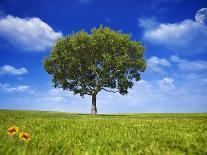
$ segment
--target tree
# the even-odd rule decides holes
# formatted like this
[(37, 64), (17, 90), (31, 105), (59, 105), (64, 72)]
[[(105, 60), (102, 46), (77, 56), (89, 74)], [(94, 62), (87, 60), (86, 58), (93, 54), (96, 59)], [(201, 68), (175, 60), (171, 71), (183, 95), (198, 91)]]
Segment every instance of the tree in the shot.
[(97, 114), (96, 101), (96, 97), (98, 93), (102, 90), (115, 93), (118, 92), (122, 95), (128, 94), (128, 89), (132, 88), (134, 80), (139, 82), (141, 72), (145, 72), (146, 64), (144, 57), (144, 49), (141, 43), (136, 41), (131, 41), (131, 36), (127, 34), (122, 34), (121, 31), (115, 31), (110, 29), (106, 27), (101, 26), (98, 28), (93, 28), (90, 34), (83, 30), (78, 32), (74, 34), (69, 35), (58, 40), (57, 41), (51, 51), (50, 56), (46, 57), (43, 62), (45, 70), (52, 76), (52, 80), (55, 87), (63, 88), (65, 90), (73, 91), (74, 94), (80, 94), (80, 96), (88, 95), (92, 96), (92, 103), (91, 114)]

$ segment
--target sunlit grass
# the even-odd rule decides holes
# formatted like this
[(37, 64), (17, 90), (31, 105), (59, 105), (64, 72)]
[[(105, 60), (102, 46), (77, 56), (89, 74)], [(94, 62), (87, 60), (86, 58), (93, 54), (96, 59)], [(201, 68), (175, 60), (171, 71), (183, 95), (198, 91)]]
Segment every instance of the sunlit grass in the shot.
[[(112, 115), (99, 115), (95, 116), (80, 114), (49, 112), (19, 111), (10, 111), (2, 110), (0, 113), (0, 154), (46, 154), (94, 154), (115, 154), (119, 155), (124, 154), (200, 154), (207, 154), (207, 113), (199, 114), (130, 114), (126, 115), (122, 114)], [(27, 143), (17, 140), (12, 139), (7, 133), (8, 128), (14, 124), (23, 131), (30, 133), (30, 139)]]

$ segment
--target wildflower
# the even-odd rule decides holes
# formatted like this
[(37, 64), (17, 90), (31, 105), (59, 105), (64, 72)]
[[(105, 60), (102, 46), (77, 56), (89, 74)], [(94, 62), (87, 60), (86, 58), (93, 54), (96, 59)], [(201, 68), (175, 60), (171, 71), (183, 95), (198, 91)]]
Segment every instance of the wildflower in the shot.
[(7, 132), (9, 135), (13, 135), (18, 133), (19, 132), (19, 128), (15, 126), (11, 126), (13, 127), (8, 128)]
[(23, 140), (23, 141), (27, 141), (30, 140), (30, 134), (26, 132), (23, 132), (19, 134), (19, 138)]

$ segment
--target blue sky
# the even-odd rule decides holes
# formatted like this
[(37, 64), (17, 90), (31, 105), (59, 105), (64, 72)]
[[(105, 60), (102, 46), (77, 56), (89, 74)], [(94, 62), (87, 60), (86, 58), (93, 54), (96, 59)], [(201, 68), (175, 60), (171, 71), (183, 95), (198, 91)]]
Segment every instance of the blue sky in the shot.
[(135, 83), (133, 89), (129, 91), (129, 95), (123, 96), (117, 94), (102, 92), (98, 95), (97, 100), (98, 113), (163, 112), (207, 112), (207, 4), (206, 0), (151, 0), (147, 1), (135, 0), (73, 0), (69, 1), (65, 0), (60, 1), (54, 0), (38, 0), (34, 1), (18, 0), (0, 0), (0, 109), (17, 109), (78, 112), (86, 113), (90, 113), (91, 97), (82, 98), (78, 95), (74, 96), (71, 92), (64, 92), (60, 89), (56, 89), (52, 87), (51, 77), (43, 70), (42, 63), (42, 58), (48, 55), (53, 44), (57, 38), (76, 32), (82, 29), (89, 32), (92, 27), (97, 27), (101, 24), (116, 30), (121, 30), (125, 33), (130, 33), (134, 39), (142, 42), (146, 49), (145, 56), (148, 64), (148, 68), (142, 76), (142, 80)]

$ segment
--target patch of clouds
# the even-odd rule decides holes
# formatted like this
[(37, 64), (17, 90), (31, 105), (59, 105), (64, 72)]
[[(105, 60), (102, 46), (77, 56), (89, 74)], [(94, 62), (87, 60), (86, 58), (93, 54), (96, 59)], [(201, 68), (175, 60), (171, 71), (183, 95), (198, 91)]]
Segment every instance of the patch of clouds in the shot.
[(163, 67), (170, 67), (171, 65), (170, 61), (168, 61), (168, 60), (164, 58), (160, 58), (156, 56), (152, 56), (151, 58), (147, 59), (147, 65), (149, 69), (158, 73), (163, 73), (165, 72)]
[(147, 19), (145, 18), (140, 18), (139, 20), (138, 18), (139, 24), (139, 26), (143, 28), (144, 32), (143, 37), (145, 41), (153, 43), (153, 44), (162, 45), (174, 52), (178, 52), (186, 54), (190, 54), (201, 53), (207, 52), (206, 50), (207, 48), (207, 41), (206, 43), (207, 37), (207, 27), (206, 25), (199, 22), (194, 21), (190, 19), (187, 19), (183, 21), (176, 23), (160, 23), (154, 19), (152, 18)]
[[(134, 81), (134, 85), (132, 89), (129, 89), (129, 93), (127, 95), (123, 96), (118, 93), (110, 93), (103, 91), (99, 92), (97, 96), (97, 106), (99, 114), (104, 113), (126, 113), (149, 112), (207, 112), (207, 102), (206, 104), (207, 96), (207, 80), (205, 70), (198, 69), (194, 69), (190, 71), (189, 69), (185, 70), (181, 69), (179, 65), (183, 66), (183, 62), (186, 66), (202, 60), (189, 60), (181, 58), (176, 55), (172, 55), (171, 57), (167, 58), (160, 58), (155, 56), (148, 59), (148, 62), (150, 59), (151, 66), (158, 66), (168, 73), (165, 75), (158, 76), (158, 74), (152, 73), (148, 75), (153, 77), (151, 80), (147, 80), (143, 79), (137, 82)], [(0, 106), (7, 109), (10, 108), (21, 109), (40, 110), (63, 111), (85, 113), (90, 113), (91, 107), (91, 96), (87, 96), (83, 98), (78, 95), (73, 95), (73, 93), (68, 91), (64, 91), (60, 88), (49, 88), (44, 90), (36, 91), (34, 95), (29, 96), (29, 94), (21, 97), (13, 97), (4, 101), (2, 98), (2, 103), (5, 102), (7, 103)], [(168, 71), (170, 68), (174, 68), (170, 72)], [(196, 70), (200, 70), (201, 72), (197, 72)]]
[(65, 102), (64, 98), (59, 96), (55, 96), (57, 97), (45, 97), (44, 99), (49, 101), (50, 102), (57, 102), (55, 103)]
[(39, 97), (43, 100), (42, 101), (46, 102), (55, 103), (63, 103), (67, 100), (65, 98), (69, 97), (68, 96), (68, 94), (61, 89), (59, 88), (51, 88), (53, 89), (49, 89), (48, 92), (43, 93), (43, 96)]
[[(207, 92), (207, 87), (205, 87), (196, 83), (197, 79), (193, 80), (189, 82), (185, 81), (177, 81), (175, 82), (174, 78), (168, 77), (162, 78), (164, 79), (147, 81), (143, 80), (135, 83), (134, 87), (130, 90), (128, 94), (124, 96), (117, 94), (108, 94), (104, 92), (101, 92), (97, 102), (102, 113), (111, 113), (126, 112), (130, 113), (135, 112), (205, 112), (207, 109), (207, 104), (205, 100), (207, 99), (207, 95), (204, 94)], [(203, 85), (207, 86), (207, 82)]]
[(32, 89), (31, 91), (30, 86), (26, 85), (22, 85), (12, 86), (8, 84), (0, 84), (0, 90), (11, 93), (19, 92), (24, 93), (24, 92), (28, 92), (32, 93)]
[[(90, 113), (91, 103), (91, 97), (87, 96), (86, 96), (83, 98), (78, 95), (73, 95), (73, 93), (69, 91), (64, 91), (60, 88), (48, 88), (48, 90), (38, 91), (39, 92), (36, 91), (34, 95), (30, 96), (28, 95), (21, 98), (17, 97), (12, 98), (11, 101), (13, 103), (13, 107), (12, 108), (14, 108), (14, 107), (20, 109), (17, 105), (19, 104), (23, 104), (25, 106), (21, 106), (25, 109), (36, 110), (41, 110), (62, 111), (77, 112), (86, 113)], [(31, 99), (32, 97), (32, 101)]]
[(0, 19), (0, 36), (4, 38), (11, 44), (15, 47), (20, 49), (22, 51), (29, 52), (44, 51), (51, 47), (52, 47), (53, 43), (59, 38), (63, 36), (61, 32), (55, 32), (52, 28), (51, 26), (50, 26), (39, 18), (35, 17), (31, 18), (23, 18), (17, 17), (10, 15), (8, 15), (1, 18)]
[(160, 88), (165, 88), (163, 89), (168, 88), (166, 89), (171, 88), (175, 88), (174, 82), (176, 81), (172, 78), (166, 77), (161, 80), (159, 81), (158, 82)]
[(184, 59), (182, 59), (176, 55), (174, 55), (170, 57), (170, 60), (178, 65), (178, 66), (181, 71), (185, 71), (196, 72), (200, 71), (204, 72), (202, 71), (207, 71), (207, 61), (203, 60), (196, 60), (192, 61)]
[(152, 30), (158, 27), (159, 25), (159, 24), (155, 18), (138, 18), (138, 25), (144, 29), (145, 30)]
[[(187, 74), (199, 73), (200, 74), (205, 74), (207, 70), (207, 61), (205, 60), (190, 60), (181, 58), (177, 55), (173, 55), (168, 58), (160, 58), (156, 56), (153, 56), (147, 59), (147, 64), (148, 68), (147, 71), (151, 71), (162, 74), (166, 73), (171, 74), (169, 73)], [(150, 76), (149, 74), (148, 76)]]
[[(51, 103), (60, 104), (69, 103), (67, 102), (74, 104), (75, 102), (75, 100), (80, 101), (82, 97), (81, 97), (78, 95), (73, 95), (72, 92), (62, 90), (61, 88), (52, 88), (48, 90), (49, 91), (44, 92), (40, 95), (39, 93), (38, 98), (38, 102), (49, 103), (47, 102)], [(68, 100), (71, 98), (72, 98), (72, 100)]]
[(172, 55), (170, 58), (171, 61), (177, 63), (183, 62), (182, 58), (181, 60), (180, 57), (176, 55)]
[(28, 73), (28, 70), (27, 69), (23, 67), (19, 68), (16, 68), (12, 66), (8, 65), (5, 65), (1, 67), (0, 70), (0, 74), (1, 74), (5, 75), (3, 74), (10, 75), (22, 75)]
[[(99, 92), (97, 96), (97, 106), (99, 114), (104, 113), (126, 113), (149, 112), (203, 112), (207, 111), (207, 102), (206, 104), (207, 96), (206, 94), (207, 90), (207, 83), (204, 78), (202, 85), (198, 83), (198, 78), (194, 79), (190, 81), (175, 81), (173, 77), (165, 77), (158, 80), (142, 80), (134, 83), (133, 89), (129, 89), (129, 93), (123, 96), (118, 93), (110, 93), (103, 91)], [(87, 96), (83, 98), (78, 95), (73, 96), (72, 92), (52, 88), (47, 91), (39, 91), (38, 94), (30, 96), (24, 96), (20, 98), (11, 98), (9, 103), (7, 99), (7, 104), (3, 104), (5, 108), (7, 108), (41, 110), (64, 111), (86, 113), (90, 113), (91, 105), (91, 96)]]

